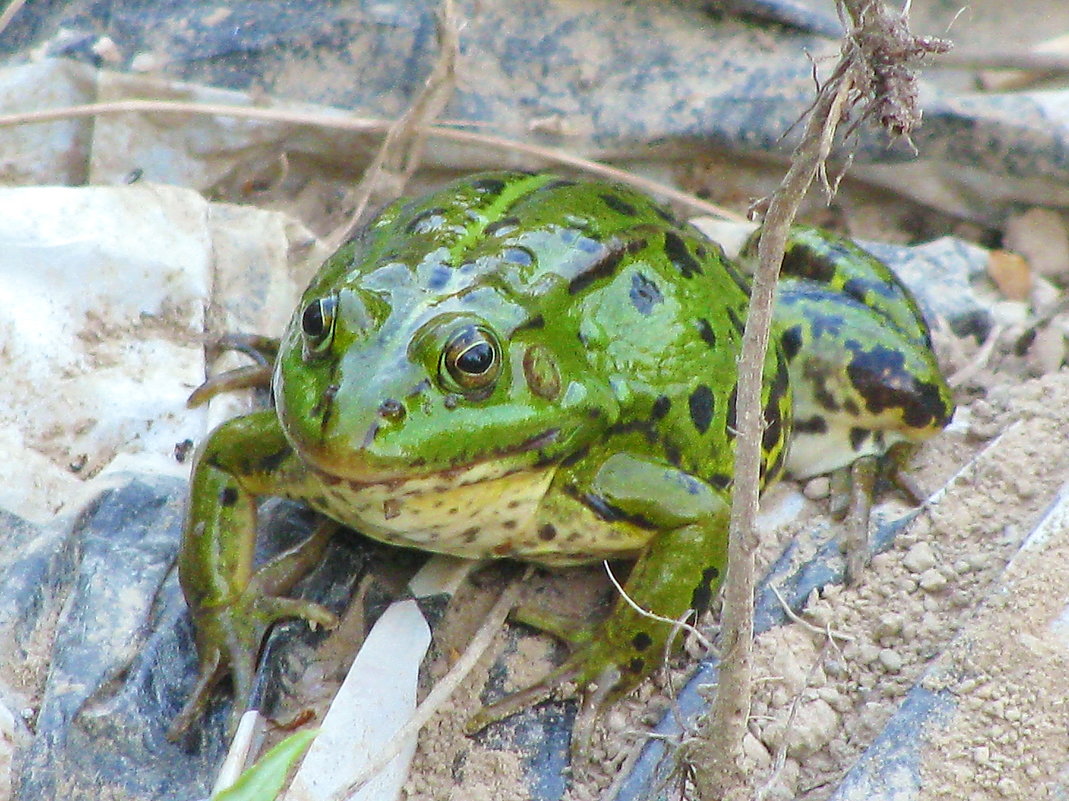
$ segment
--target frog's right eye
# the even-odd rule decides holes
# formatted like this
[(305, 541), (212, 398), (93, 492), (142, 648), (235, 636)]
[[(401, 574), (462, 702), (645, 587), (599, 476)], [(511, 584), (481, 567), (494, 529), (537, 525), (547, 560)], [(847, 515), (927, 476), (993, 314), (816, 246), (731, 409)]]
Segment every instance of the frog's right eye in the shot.
[(303, 352), (306, 359), (315, 358), (324, 354), (330, 347), (333, 337), (338, 306), (337, 296), (330, 295), (310, 302), (304, 309), (301, 316), (301, 327), (303, 338)]

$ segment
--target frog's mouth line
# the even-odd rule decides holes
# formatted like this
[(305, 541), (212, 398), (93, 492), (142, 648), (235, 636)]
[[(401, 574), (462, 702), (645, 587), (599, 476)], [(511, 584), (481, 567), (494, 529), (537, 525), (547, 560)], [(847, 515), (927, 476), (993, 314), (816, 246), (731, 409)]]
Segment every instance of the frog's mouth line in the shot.
[[(429, 470), (423, 473), (421, 460), (409, 462), (402, 471), (387, 471), (379, 478), (354, 478), (344, 470), (331, 470), (331, 466), (307, 457), (303, 459), (323, 482), (329, 484), (346, 483), (352, 489), (375, 486), (398, 487), (414, 479), (444, 479), (458, 486), (489, 480), (492, 476), (486, 475), (467, 481), (463, 481), (464, 474), (480, 466), (495, 462), (503, 462), (509, 458), (545, 448), (561, 439), (561, 428), (555, 427), (535, 435), (515, 445), (491, 450), (476, 460), (440, 470)], [(554, 457), (539, 460), (522, 468), (503, 465), (503, 473), (517, 472), (521, 469), (536, 469), (549, 466), (558, 459)]]

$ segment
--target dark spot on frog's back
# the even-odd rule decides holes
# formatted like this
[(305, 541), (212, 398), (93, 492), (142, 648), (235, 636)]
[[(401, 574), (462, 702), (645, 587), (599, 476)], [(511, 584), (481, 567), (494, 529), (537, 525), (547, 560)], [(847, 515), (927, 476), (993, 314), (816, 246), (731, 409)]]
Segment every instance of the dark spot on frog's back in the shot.
[(854, 451), (858, 451), (862, 446), (870, 433), (867, 429), (856, 427), (852, 427), (849, 432), (849, 439), (851, 447)]
[(725, 271), (743, 293), (749, 297), (751, 287), (746, 278), (729, 262), (723, 261), (723, 267)]
[(777, 413), (772, 419), (767, 416), (767, 409), (766, 412), (766, 423), (762, 436), (762, 448), (767, 453), (771, 451), (779, 444), (782, 434), (782, 420)]
[(715, 348), (717, 344), (717, 338), (715, 332), (707, 319), (703, 318), (697, 318), (695, 323), (700, 337), (710, 348)]
[(565, 492), (573, 497), (588, 508), (603, 521), (610, 523), (622, 521), (645, 530), (657, 530), (657, 526), (653, 522), (638, 514), (630, 514), (610, 503), (603, 496), (590, 492), (581, 492), (573, 486), (565, 486)]
[(553, 541), (557, 536), (557, 530), (551, 523), (547, 523), (538, 528), (538, 536), (541, 541), (546, 542)]
[(257, 465), (259, 471), (265, 473), (271, 473), (279, 469), (284, 461), (292, 451), (287, 447), (261, 458)]
[(782, 474), (788, 452), (788, 448), (784, 447), (778, 450), (775, 458), (770, 464), (766, 462), (762, 462), (760, 469), (760, 476), (763, 487), (767, 481), (776, 479)]
[(513, 216), (508, 216), (492, 222), (485, 227), (484, 232), (485, 236), (494, 236), (503, 230), (507, 232), (517, 227), (520, 222), (518, 218)]
[(635, 207), (617, 195), (608, 192), (600, 194), (600, 199), (611, 209), (617, 213), (629, 217), (635, 217), (638, 213)]
[(234, 506), (237, 502), (239, 495), (238, 491), (235, 487), (227, 486), (220, 492), (219, 499), (219, 503), (224, 507), (229, 507)]
[(867, 297), (869, 293), (889, 299), (895, 299), (899, 294), (896, 287), (886, 282), (875, 280), (869, 280), (857, 277), (852, 277), (845, 282), (842, 289), (844, 293), (864, 304), (868, 305)]
[(446, 219), (447, 210), (441, 207), (434, 207), (425, 210), (417, 214), (409, 221), (405, 227), (406, 233), (427, 233), (439, 229)]
[(520, 324), (515, 328), (513, 333), (515, 333), (527, 330), (538, 330), (544, 328), (545, 322), (543, 315), (538, 314), (529, 318)]
[(498, 178), (484, 177), (476, 180), (472, 182), (472, 186), (479, 191), (486, 194), (499, 195), (504, 189), (507, 183), (503, 180)]
[(699, 433), (704, 434), (708, 429), (714, 413), (714, 397), (712, 391), (707, 385), (701, 384), (689, 396), (689, 408), (691, 420)]
[(680, 235), (673, 231), (666, 231), (664, 244), (665, 252), (671, 262), (684, 278), (690, 278), (702, 272), (701, 265), (688, 248), (686, 243)]
[(655, 213), (664, 221), (674, 227), (681, 227), (682, 223), (674, 214), (659, 205), (653, 205), (652, 208)]
[(631, 302), (637, 311), (644, 316), (648, 316), (656, 305), (663, 302), (663, 297), (657, 285), (641, 272), (635, 272), (632, 276), (630, 295)]
[(677, 467), (681, 466), (682, 462), (682, 455), (680, 447), (673, 442), (666, 440), (663, 443), (665, 457), (670, 464)]
[(585, 266), (569, 281), (568, 288), (569, 294), (577, 294), (584, 290), (597, 280), (612, 277), (615, 273), (624, 257), (646, 248), (646, 240), (638, 239), (630, 239), (625, 241), (613, 241), (600, 257)]
[(692, 609), (699, 613), (703, 612), (709, 608), (713, 599), (713, 583), (720, 577), (720, 570), (714, 566), (709, 566), (704, 569), (700, 581), (693, 591), (690, 605)]
[(847, 368), (847, 374), (854, 387), (863, 398), (869, 411), (878, 414), (890, 408), (900, 408), (904, 423), (913, 428), (923, 428), (935, 424), (946, 425), (953, 410), (944, 399), (939, 385), (919, 380), (905, 369), (904, 357), (901, 352), (880, 346), (864, 349), (858, 345)]
[(782, 272), (786, 275), (790, 275), (813, 280), (825, 284), (830, 283), (835, 273), (835, 268), (828, 255), (815, 252), (807, 246), (796, 244), (787, 248), (782, 265)]
[(576, 182), (568, 179), (555, 179), (541, 186), (537, 191), (540, 192), (549, 192), (558, 189), (576, 185)]
[(742, 317), (741, 318), (734, 308), (728, 307), (726, 313), (733, 327), (741, 337), (745, 328), (745, 323)]
[(643, 651), (649, 648), (653, 641), (651, 636), (642, 630), (633, 636), (631, 643), (633, 648), (637, 651)]
[(826, 433), (828, 429), (827, 421), (818, 414), (809, 418), (795, 419), (793, 426), (794, 430), (799, 433), (804, 433), (819, 434)]
[(721, 490), (725, 490), (732, 484), (731, 477), (728, 475), (719, 473), (710, 475), (707, 479), (709, 484)]
[(803, 338), (802, 328), (799, 324), (784, 331), (781, 336), (780, 341), (784, 354), (789, 361), (794, 359), (797, 355), (801, 347)]
[(584, 446), (569, 454), (560, 461), (560, 465), (564, 467), (575, 465), (584, 459), (589, 454), (589, 446)]
[(650, 418), (654, 421), (660, 420), (667, 414), (671, 407), (671, 400), (665, 395), (659, 395), (654, 401), (651, 410)]

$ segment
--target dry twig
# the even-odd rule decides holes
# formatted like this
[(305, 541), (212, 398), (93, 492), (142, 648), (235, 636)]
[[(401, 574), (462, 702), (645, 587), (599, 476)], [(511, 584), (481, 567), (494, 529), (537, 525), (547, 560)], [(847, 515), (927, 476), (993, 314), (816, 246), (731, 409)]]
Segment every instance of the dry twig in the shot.
[(862, 118), (875, 117), (892, 135), (907, 137), (920, 120), (914, 69), (921, 56), (945, 50), (949, 45), (939, 40), (914, 37), (908, 31), (906, 14), (892, 15), (879, 0), (840, 0), (840, 12), (849, 29), (838, 66), (820, 90), (787, 175), (770, 200), (758, 246), (759, 265), (754, 278), (739, 367), (738, 400), (739, 415), (727, 569), (722, 619), (721, 668), (717, 695), (702, 735), (689, 745), (698, 796), (705, 801), (742, 798), (747, 784), (740, 762), (751, 700), (755, 530), (758, 500), (763, 422), (761, 411), (762, 372), (773, 310), (775, 287), (789, 230), (801, 201), (829, 155), (837, 126), (850, 106), (864, 100)]

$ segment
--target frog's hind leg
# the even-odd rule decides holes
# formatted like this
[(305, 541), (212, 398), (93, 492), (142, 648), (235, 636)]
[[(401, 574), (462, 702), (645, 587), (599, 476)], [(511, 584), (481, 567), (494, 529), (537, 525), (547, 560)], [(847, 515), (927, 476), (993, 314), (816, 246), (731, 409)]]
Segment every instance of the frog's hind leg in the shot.
[(281, 485), (293, 479), (286, 467), (294, 459), (273, 412), (261, 412), (230, 420), (215, 430), (198, 453), (191, 482), (189, 507), (178, 559), (179, 578), (193, 619), (198, 656), (198, 678), (193, 693), (168, 730), (169, 739), (178, 739), (203, 710), (212, 689), (226, 674), (232, 674), (236, 701), (231, 726), (240, 718), (252, 690), (257, 656), (264, 634), (275, 621), (297, 617), (329, 628), (337, 623), (334, 614), (318, 604), (283, 596), (319, 559), (335, 525), (321, 525), (309, 539), (254, 572), (252, 563), (256, 532), (257, 496), (265, 494), (281, 494)]
[(625, 454), (609, 456), (588, 487), (607, 506), (657, 529), (635, 564), (623, 588), (624, 597), (618, 597), (610, 614), (595, 627), (563, 665), (533, 686), (483, 709), (468, 725), (471, 732), (548, 697), (562, 682), (573, 681), (581, 688), (596, 684), (585, 706), (587, 719), (632, 690), (661, 665), (677, 620), (683, 619), (689, 610), (704, 611), (715, 597), (726, 561), (729, 506), (711, 486), (679, 469)]

